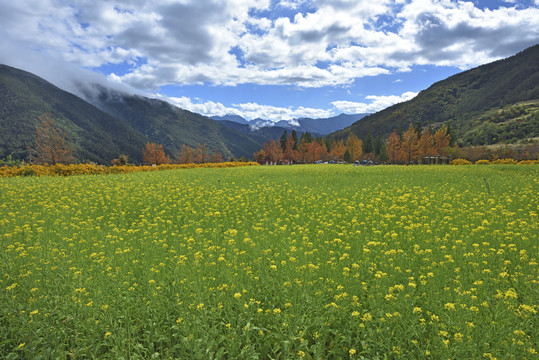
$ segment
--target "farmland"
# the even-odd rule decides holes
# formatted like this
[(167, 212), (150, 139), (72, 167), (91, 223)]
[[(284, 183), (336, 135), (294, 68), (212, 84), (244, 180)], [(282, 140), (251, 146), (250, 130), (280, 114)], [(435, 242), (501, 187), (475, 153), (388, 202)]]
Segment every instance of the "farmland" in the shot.
[(498, 165), (482, 166), (403, 166), (355, 167), (342, 165), (294, 166), (172, 170), (144, 173), (58, 177), (0, 178), (0, 359), (67, 358), (147, 359), (152, 358), (244, 358), (309, 358), (528, 359), (537, 358), (539, 350), (539, 166)]

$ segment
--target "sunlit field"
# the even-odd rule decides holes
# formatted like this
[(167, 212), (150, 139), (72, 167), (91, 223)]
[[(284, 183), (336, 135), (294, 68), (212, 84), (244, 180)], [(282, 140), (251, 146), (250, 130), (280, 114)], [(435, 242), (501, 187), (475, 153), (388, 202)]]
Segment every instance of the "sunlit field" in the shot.
[(272, 359), (340, 359), (537, 359), (539, 350), (539, 166), (399, 166), (355, 167), (348, 165), (302, 165), (224, 169), (190, 169), (128, 174), (30, 178), (0, 178), (0, 358), (5, 359), (121, 359)]

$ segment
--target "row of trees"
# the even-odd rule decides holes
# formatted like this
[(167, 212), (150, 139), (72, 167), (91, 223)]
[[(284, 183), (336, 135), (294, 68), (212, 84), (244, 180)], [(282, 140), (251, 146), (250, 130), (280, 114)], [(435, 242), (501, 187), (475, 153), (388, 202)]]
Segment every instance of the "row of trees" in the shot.
[(389, 163), (410, 163), (414, 162), (418, 163), (425, 162), (428, 157), (446, 157), (451, 151), (450, 145), (451, 143), (451, 136), (447, 128), (444, 123), (433, 135), (429, 128), (420, 132), (411, 125), (399, 138), (395, 130), (388, 138), (386, 148), (388, 160)]
[[(203, 144), (199, 144), (195, 149), (187, 145), (181, 145), (179, 154), (176, 160), (176, 163), (181, 164), (185, 164), (194, 163), (198, 164), (205, 163), (216, 163), (223, 162), (223, 156), (218, 152), (210, 150), (205, 143)], [(171, 159), (165, 152), (162, 145), (148, 142), (143, 150), (143, 162), (147, 164), (156, 165), (172, 163)]]
[[(400, 135), (395, 131), (389, 136), (387, 142), (379, 136), (375, 138), (369, 133), (364, 141), (351, 132), (345, 142), (319, 137), (315, 138), (308, 132), (303, 133), (299, 140), (295, 129), (289, 136), (286, 129), (279, 140), (271, 140), (265, 143), (262, 149), (254, 154), (255, 160), (260, 163), (313, 163), (319, 161), (339, 161), (352, 162), (366, 159), (392, 163), (404, 163), (421, 162), (430, 157), (446, 157), (452, 150), (451, 146), (452, 140), (450, 131), (444, 124), (433, 134), (430, 129), (423, 129), (420, 125), (415, 127), (411, 125), (408, 129)], [(29, 149), (31, 156), (31, 161), (38, 163), (69, 163), (74, 160), (72, 147), (66, 138), (66, 134), (59, 130), (49, 113), (39, 117), (41, 122), (36, 128), (35, 146)], [(213, 163), (222, 162), (223, 158), (221, 154), (208, 148), (206, 144), (200, 144), (195, 148), (185, 145), (181, 145), (179, 154), (175, 162), (181, 164), (196, 163)], [(148, 142), (143, 150), (143, 162), (147, 164), (165, 164), (173, 162), (165, 152), (162, 145)], [(127, 155), (123, 155), (111, 162), (116, 165), (122, 165), (127, 164)]]
[(402, 163), (423, 162), (426, 157), (446, 157), (451, 150), (451, 136), (448, 128), (444, 125), (433, 134), (429, 128), (424, 130), (419, 126), (413, 127), (411, 124), (407, 131), (399, 135), (395, 130), (386, 142), (381, 136), (374, 137), (369, 133), (364, 141), (360, 139), (354, 134), (350, 133), (346, 141), (340, 140), (331, 141), (327, 138), (313, 138), (308, 132), (304, 133), (298, 141), (295, 129), (289, 136), (285, 130), (279, 141), (271, 140), (265, 143), (261, 150), (253, 154), (256, 162), (262, 163), (314, 163), (318, 161), (353, 162), (360, 160), (373, 160), (381, 162)]

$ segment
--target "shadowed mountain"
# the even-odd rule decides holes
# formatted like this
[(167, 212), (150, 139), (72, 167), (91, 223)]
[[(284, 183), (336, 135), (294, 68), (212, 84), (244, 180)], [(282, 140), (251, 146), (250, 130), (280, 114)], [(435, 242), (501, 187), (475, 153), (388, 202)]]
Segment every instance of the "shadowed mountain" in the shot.
[(91, 161), (103, 164), (109, 164), (111, 160), (122, 154), (128, 155), (130, 161), (138, 163), (142, 162), (142, 149), (148, 141), (162, 144), (170, 155), (177, 155), (182, 144), (186, 144), (195, 147), (199, 144), (206, 143), (209, 149), (220, 152), (225, 159), (243, 156), (249, 157), (262, 146), (265, 139), (254, 135), (230, 128), (208, 118), (176, 107), (166, 102), (135, 95), (129, 95), (94, 85), (79, 88), (85, 98), (90, 100), (92, 104), (72, 94), (60, 89), (41, 78), (30, 73), (0, 64), (0, 158), (13, 153), (15, 159), (25, 159), (28, 155), (26, 147), (34, 144), (35, 131), (39, 116), (48, 113), (55, 119), (58, 127), (66, 133), (67, 139), (73, 145), (76, 161)]
[(67, 140), (73, 144), (74, 154), (78, 161), (87, 160), (107, 164), (121, 153), (129, 155), (130, 160), (138, 162), (142, 161), (142, 148), (149, 139), (123, 122), (100, 110), (76, 96), (60, 89), (41, 78), (30, 73), (0, 64), (0, 157), (6, 156), (13, 152), (14, 158), (21, 159), (27, 158), (26, 146), (33, 146), (36, 126), (39, 122), (38, 117), (49, 112), (56, 121), (58, 127), (66, 133)]
[(171, 151), (174, 156), (179, 152), (180, 146), (184, 144), (195, 147), (199, 144), (206, 143), (209, 149), (220, 152), (225, 158), (245, 156), (252, 157), (253, 152), (257, 151), (262, 145), (261, 139), (231, 128), (204, 116), (181, 109), (162, 100), (148, 98), (141, 96), (124, 94), (101, 88), (97, 96), (88, 93), (86, 97), (89, 101), (103, 111), (119, 119), (147, 137), (153, 142), (161, 144)]

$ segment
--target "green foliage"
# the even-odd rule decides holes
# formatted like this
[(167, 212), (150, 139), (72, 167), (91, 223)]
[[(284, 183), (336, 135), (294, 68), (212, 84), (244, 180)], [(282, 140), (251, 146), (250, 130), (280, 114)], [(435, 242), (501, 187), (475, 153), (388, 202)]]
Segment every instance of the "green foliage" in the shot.
[(343, 158), (344, 162), (347, 162), (348, 163), (352, 161), (351, 159), (351, 155), (349, 149), (346, 149), (345, 154), (344, 152)]
[(0, 159), (0, 166), (12, 166), (10, 167), (17, 166), (21, 166), (23, 163), (23, 161), (18, 159), (14, 159), (13, 156), (13, 154), (11, 154), (7, 156), (6, 159)]

